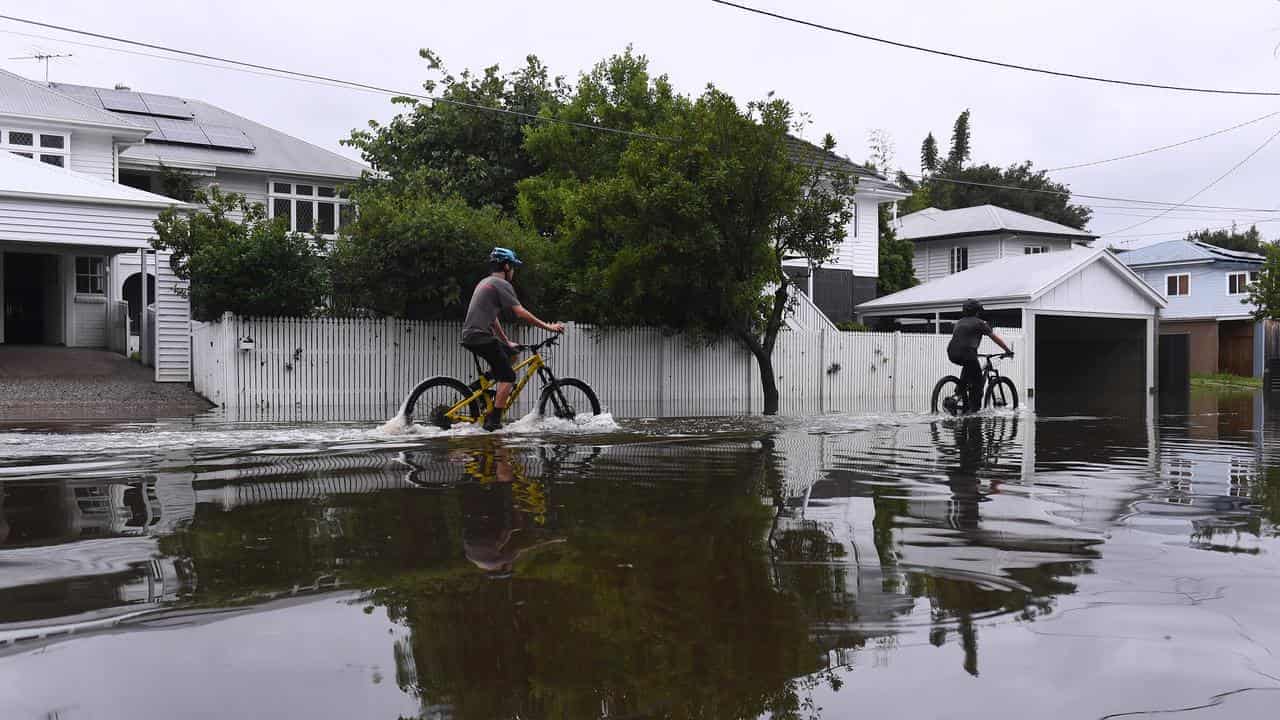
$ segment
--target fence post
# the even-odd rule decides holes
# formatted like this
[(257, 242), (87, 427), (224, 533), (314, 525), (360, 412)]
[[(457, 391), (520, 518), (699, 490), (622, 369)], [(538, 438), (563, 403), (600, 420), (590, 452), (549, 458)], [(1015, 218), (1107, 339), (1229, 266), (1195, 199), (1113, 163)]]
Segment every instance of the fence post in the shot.
[(893, 334), (893, 351), (891, 361), (891, 381), (890, 386), (892, 397), (891, 406), (894, 413), (898, 411), (899, 380), (898, 369), (898, 358), (901, 352), (901, 331), (895, 330)]

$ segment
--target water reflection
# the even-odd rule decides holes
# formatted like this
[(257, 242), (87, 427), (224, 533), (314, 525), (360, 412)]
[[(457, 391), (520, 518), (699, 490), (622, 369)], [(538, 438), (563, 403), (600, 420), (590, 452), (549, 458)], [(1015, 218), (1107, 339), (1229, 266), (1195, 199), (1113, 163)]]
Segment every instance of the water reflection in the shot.
[[(131, 472), (33, 473), (0, 481), (0, 657), (42, 646), (32, 628), (112, 621), (119, 630), (143, 631), (130, 613), (146, 610), (151, 623), (168, 626), (165, 613), (263, 612), (290, 598), (340, 596), (397, 628), (378, 641), (396, 684), (423, 717), (815, 717), (865, 696), (840, 688), (871, 668), (904, 685), (924, 645), (952, 671), (985, 682), (1020, 649), (1008, 640), (1010, 628), (1053, 627), (1120, 585), (1153, 588), (1211, 566), (1161, 561), (1170, 546), (1213, 561), (1265, 559), (1280, 518), (1280, 476), (1258, 403), (1225, 397), (1152, 425), (1120, 419), (982, 416), (952, 420), (926, 416), (844, 417), (768, 422), (680, 421), (656, 435), (643, 426), (603, 437), (454, 437), (388, 445), (349, 438), (160, 452), (130, 464)], [(1245, 606), (1231, 609), (1243, 626), (1266, 620)], [(942, 700), (911, 697), (905, 704), (941, 711)], [(244, 693), (268, 693), (270, 674), (246, 686)], [(1044, 651), (1027, 659), (1062, 667)], [(337, 626), (315, 628), (318, 637), (342, 634)], [(948, 682), (933, 664), (935, 686)]]

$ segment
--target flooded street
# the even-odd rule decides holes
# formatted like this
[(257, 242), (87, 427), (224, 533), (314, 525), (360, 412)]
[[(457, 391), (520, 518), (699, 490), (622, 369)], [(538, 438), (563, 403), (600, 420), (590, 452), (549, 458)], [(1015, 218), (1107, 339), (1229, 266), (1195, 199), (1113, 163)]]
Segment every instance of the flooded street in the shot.
[(1009, 413), (958, 420), (913, 412), (771, 418), (598, 419), (583, 427), (524, 419), (504, 433), (384, 433), (372, 422), (232, 422), (216, 417), (126, 425), (29, 424), (0, 427), (0, 718), (757, 718), (967, 718), (1274, 717), (1280, 686), (1280, 417), (1259, 395), (1196, 392), (1151, 421), (1120, 417), (1046, 417)]

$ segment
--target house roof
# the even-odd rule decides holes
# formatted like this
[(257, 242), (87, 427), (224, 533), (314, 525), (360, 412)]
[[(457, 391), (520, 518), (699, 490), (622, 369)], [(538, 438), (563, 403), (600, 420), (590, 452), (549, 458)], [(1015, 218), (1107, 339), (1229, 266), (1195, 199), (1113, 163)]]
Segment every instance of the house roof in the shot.
[(960, 236), (987, 234), (1001, 232), (1069, 237), (1078, 242), (1086, 242), (1098, 237), (1091, 233), (1030, 215), (989, 204), (946, 211), (932, 207), (900, 217), (897, 232), (898, 238), (918, 241)]
[(858, 305), (856, 309), (860, 314), (884, 314), (888, 311), (934, 310), (958, 307), (967, 299), (972, 298), (988, 303), (1019, 305), (1032, 303), (1067, 278), (1076, 274), (1086, 266), (1096, 262), (1108, 263), (1137, 290), (1157, 306), (1164, 307), (1168, 301), (1148, 285), (1135, 273), (1116, 258), (1115, 254), (1104, 248), (1074, 248), (1066, 251), (1026, 255), (1009, 256)]
[(41, 200), (53, 200), (153, 208), (160, 209), (184, 204), (167, 197), (143, 191), (6, 152), (0, 152), (0, 197), (12, 197)]
[(883, 197), (884, 201), (909, 196), (907, 192), (888, 179), (882, 174), (870, 168), (855, 163), (847, 158), (825, 150), (819, 146), (797, 137), (788, 134), (787, 138), (789, 154), (792, 160), (800, 164), (812, 166), (821, 164), (834, 170), (847, 173), (858, 180), (858, 193), (866, 192)]
[(106, 110), (95, 104), (91, 104), (56, 91), (45, 85), (4, 70), (0, 70), (0, 115), (24, 117), (128, 131), (137, 134), (145, 132), (145, 128), (133, 121)]
[[(119, 97), (119, 90), (52, 82), (46, 89), (79, 104), (141, 126), (150, 131), (145, 143), (130, 147), (121, 152), (121, 161), (149, 165), (167, 164), (177, 167), (238, 169), (259, 172), (315, 176), (339, 179), (356, 179), (367, 169), (365, 165), (323, 148), (199, 100), (161, 94), (125, 92), (126, 97)], [(206, 129), (224, 138), (236, 138), (231, 144), (241, 146), (237, 149), (203, 143), (206, 137), (213, 141)], [(136, 102), (138, 110), (131, 112), (118, 112), (107, 109), (108, 102), (105, 98), (117, 97), (111, 107), (121, 107), (119, 100)], [(195, 144), (163, 139), (165, 132), (179, 138), (194, 138)], [(140, 104), (130, 96), (141, 97)], [(166, 108), (158, 112), (152, 108)]]
[(1265, 257), (1255, 253), (1228, 250), (1203, 242), (1184, 239), (1177, 239), (1119, 253), (1120, 260), (1128, 266), (1144, 266), (1189, 263), (1200, 263), (1220, 261), (1259, 263), (1265, 262)]

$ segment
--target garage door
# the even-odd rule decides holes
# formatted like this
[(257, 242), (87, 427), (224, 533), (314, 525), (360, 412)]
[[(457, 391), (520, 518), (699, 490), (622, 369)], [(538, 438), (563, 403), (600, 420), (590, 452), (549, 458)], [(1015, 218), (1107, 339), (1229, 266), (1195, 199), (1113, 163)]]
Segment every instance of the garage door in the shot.
[(1039, 414), (1054, 415), (1079, 414), (1141, 416), (1146, 412), (1147, 390), (1147, 323), (1143, 320), (1037, 315), (1036, 320), (1035, 381), (1036, 409)]

